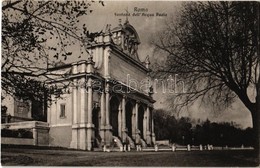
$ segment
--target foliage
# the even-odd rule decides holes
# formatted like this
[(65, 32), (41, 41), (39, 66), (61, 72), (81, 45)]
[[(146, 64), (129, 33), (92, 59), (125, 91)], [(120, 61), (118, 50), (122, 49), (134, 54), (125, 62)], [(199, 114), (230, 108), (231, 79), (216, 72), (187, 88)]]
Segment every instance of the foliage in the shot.
[(177, 119), (175, 117), (168, 114), (163, 110), (155, 110), (154, 116), (156, 139), (161, 140), (165, 140), (165, 139), (169, 140), (173, 143), (176, 143), (181, 145), (185, 145), (189, 144), (194, 145), (200, 145), (200, 144), (204, 145), (211, 144), (215, 146), (242, 146), (240, 145), (248, 146), (252, 146), (253, 144), (252, 138), (253, 134), (252, 128), (248, 128), (244, 130), (240, 129), (241, 128), (236, 127), (234, 123), (219, 123), (211, 122), (208, 120), (201, 122), (194, 123), (191, 119), (184, 117)]
[(186, 93), (177, 94), (173, 102), (174, 106), (178, 109), (191, 104), (200, 99), (207, 103), (211, 101), (214, 106), (220, 108), (227, 108), (238, 97), (251, 113), (255, 132), (255, 140), (259, 141), (258, 135), (259, 125), (259, 110), (256, 105), (259, 98), (260, 79), (259, 42), (259, 15), (260, 9), (258, 2), (248, 2), (222, 1), (220, 2), (190, 2), (184, 3), (183, 7), (177, 19), (166, 24), (166, 28), (159, 36), (159, 40), (153, 43), (159, 51), (163, 51), (167, 56), (167, 64), (159, 71), (159, 75), (164, 74), (179, 74), (182, 78), (181, 80), (185, 81)]
[(33, 138), (33, 135), (31, 130), (29, 129), (20, 129), (16, 130), (12, 129), (5, 129), (5, 128), (1, 130), (1, 137), (6, 137), (21, 138)]
[[(57, 60), (65, 60), (73, 54), (69, 49), (74, 45), (80, 45), (80, 54), (84, 54), (84, 44), (87, 38), (86, 33), (84, 35), (84, 29), (86, 32), (86, 25), (79, 29), (79, 22), (82, 17), (92, 12), (90, 8), (94, 1), (52, 1), (16, 0), (7, 0), (2, 2), (2, 63), (1, 67), (2, 77), (2, 88), (6, 93), (11, 94), (20, 95), (37, 98), (41, 94), (46, 91), (46, 87), (43, 82), (48, 79), (48, 68)], [(42, 82), (36, 82), (40, 80)]]

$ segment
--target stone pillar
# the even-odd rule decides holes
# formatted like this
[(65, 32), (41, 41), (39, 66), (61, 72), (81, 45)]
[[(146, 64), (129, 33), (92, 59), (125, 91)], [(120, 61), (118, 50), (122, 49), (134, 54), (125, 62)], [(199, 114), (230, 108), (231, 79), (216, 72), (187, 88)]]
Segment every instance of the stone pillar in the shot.
[(106, 125), (110, 125), (110, 97), (109, 88), (109, 84), (107, 84), (106, 89)]
[[(77, 84), (77, 79), (75, 79), (73, 80), (72, 93), (72, 116), (73, 114), (72, 119), (73, 117), (72, 124), (72, 138), (71, 142), (70, 147), (76, 149), (78, 148), (78, 120), (77, 121), (78, 115), (77, 117), (78, 110), (77, 101), (78, 93), (77, 95), (78, 91)], [(75, 73), (75, 67), (73, 67), (74, 71)]]
[(131, 120), (132, 126), (132, 132), (131, 133), (134, 140), (135, 138), (136, 134), (135, 136), (136, 130), (135, 132), (136, 128), (136, 118), (135, 120), (136, 116), (136, 109), (134, 108), (136, 108), (135, 106), (132, 110), (132, 117), (131, 118), (132, 122)]
[[(77, 93), (78, 91), (77, 86), (74, 86), (72, 90), (72, 94), (73, 98), (72, 97), (73, 105), (73, 110), (72, 108), (73, 112), (73, 124), (77, 124), (78, 123), (77, 118), (77, 108), (78, 110), (77, 105), (77, 98), (78, 94)], [(77, 85), (76, 83), (78, 82), (76, 81), (78, 80), (74, 79), (74, 84)]]
[(90, 77), (88, 80), (88, 86), (87, 84), (88, 90), (88, 105), (87, 122), (87, 150), (92, 150), (92, 140), (93, 142), (92, 138), (93, 130), (94, 126), (92, 122), (92, 117), (93, 101), (93, 97), (92, 84), (92, 80)]
[(101, 112), (101, 124), (100, 131), (100, 135), (102, 139), (102, 143), (104, 144), (105, 140), (105, 134), (106, 118), (105, 99), (105, 95), (104, 91), (102, 91), (101, 96), (101, 110), (100, 108)]
[(138, 109), (139, 103), (140, 102), (136, 101), (135, 108), (135, 128), (137, 131), (138, 127)]
[(111, 49), (108, 47), (107, 47), (104, 52), (105, 52), (104, 63), (104, 75), (106, 78), (110, 78), (110, 59)]
[(143, 132), (141, 133), (144, 139), (145, 140), (146, 140), (147, 126), (147, 110), (144, 114), (143, 123), (142, 122), (143, 126)]
[(105, 140), (106, 140), (105, 144), (109, 146), (112, 141), (112, 126), (110, 124), (110, 96), (109, 89), (109, 85), (107, 82), (106, 87), (106, 125)]
[(87, 122), (87, 112), (86, 95), (85, 85), (86, 79), (84, 78), (82, 78), (79, 83), (80, 84), (79, 88), (80, 100), (79, 98), (80, 104), (79, 108), (80, 120), (80, 125), (79, 130), (78, 128), (80, 142), (79, 143), (79, 148), (83, 150), (86, 150), (87, 148), (86, 138), (87, 134), (86, 124)]
[(140, 138), (140, 133), (138, 119), (138, 113), (139, 101), (136, 101), (135, 110), (135, 141), (138, 145), (139, 142), (141, 137)]
[(48, 122), (51, 127), (51, 116), (50, 116), (52, 112), (52, 110), (53, 98), (52, 100), (53, 96), (51, 94), (51, 104), (49, 108), (47, 110), (47, 124)]
[(31, 130), (33, 130), (33, 135), (34, 145), (37, 146), (38, 144), (38, 132), (36, 128), (35, 127)]
[(127, 135), (126, 120), (126, 106), (125, 108), (126, 104), (126, 100), (125, 102), (126, 97), (124, 96), (123, 95), (122, 102), (122, 141), (125, 142), (126, 142)]
[(150, 125), (151, 119), (150, 115), (151, 117), (150, 112), (150, 108), (151, 107), (147, 106), (147, 112), (146, 110), (147, 118), (147, 126), (146, 131), (147, 129), (146, 134), (146, 141), (148, 145), (151, 145), (151, 130)]
[(156, 142), (154, 130), (154, 121), (153, 116), (151, 121), (152, 123), (152, 141), (154, 145)]
[(122, 102), (120, 102), (118, 109), (118, 133), (119, 137), (122, 137)]

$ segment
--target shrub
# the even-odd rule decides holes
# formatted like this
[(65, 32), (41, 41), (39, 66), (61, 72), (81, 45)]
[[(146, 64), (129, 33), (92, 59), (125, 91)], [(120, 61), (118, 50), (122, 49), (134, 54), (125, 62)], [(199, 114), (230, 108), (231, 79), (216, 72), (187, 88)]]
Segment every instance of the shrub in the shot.
[(21, 138), (33, 138), (33, 134), (31, 130), (29, 129), (22, 129), (14, 130), (16, 129), (11, 130), (13, 129), (7, 129), (5, 128), (1, 130), (1, 135), (2, 137), (6, 137)]

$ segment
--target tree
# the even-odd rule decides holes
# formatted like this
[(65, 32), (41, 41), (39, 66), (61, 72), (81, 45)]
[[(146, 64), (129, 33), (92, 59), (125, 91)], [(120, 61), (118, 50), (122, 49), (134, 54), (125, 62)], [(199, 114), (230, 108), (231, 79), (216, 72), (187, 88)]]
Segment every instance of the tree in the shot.
[(259, 92), (260, 79), (259, 66), (259, 2), (224, 2), (190, 2), (184, 4), (179, 16), (173, 21), (167, 23), (165, 29), (159, 36), (159, 41), (153, 42), (157, 49), (167, 54), (167, 62), (166, 66), (159, 70), (159, 74), (179, 74), (185, 82), (185, 87), (186, 93), (177, 94), (175, 101), (177, 107), (182, 107), (190, 104), (199, 99), (205, 101), (209, 98), (214, 102), (216, 106), (227, 107), (238, 97), (251, 113), (255, 138), (255, 147), (259, 151), (259, 138), (258, 134), (259, 128), (259, 105), (257, 109), (260, 97)]
[[(50, 74), (48, 70), (49, 66), (54, 66), (54, 62), (58, 62), (55, 60), (65, 60), (73, 54), (70, 50), (71, 46), (76, 45), (80, 45), (80, 52), (79, 57), (85, 53), (84, 46), (88, 39), (87, 35), (89, 35), (85, 23), (81, 30), (79, 27), (80, 18), (92, 12), (90, 8), (91, 4), (95, 1), (45, 1), (23, 0), (7, 0), (2, 2), (2, 67), (2, 90), (9, 94), (16, 95), (20, 95), (39, 98), (39, 92), (42, 93), (46, 90), (45, 80), (47, 80)], [(34, 82), (40, 79), (44, 83)]]

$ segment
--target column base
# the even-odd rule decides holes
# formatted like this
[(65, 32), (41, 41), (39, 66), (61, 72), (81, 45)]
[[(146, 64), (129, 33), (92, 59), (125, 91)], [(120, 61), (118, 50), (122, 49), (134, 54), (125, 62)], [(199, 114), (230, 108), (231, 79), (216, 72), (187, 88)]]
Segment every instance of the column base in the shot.
[(138, 146), (139, 145), (141, 144), (141, 137), (140, 133), (141, 133), (139, 129), (136, 129), (135, 142)]
[(94, 142), (93, 135), (93, 131), (94, 125), (93, 124), (89, 124), (89, 123), (85, 126), (87, 126), (87, 143), (86, 141), (87, 145), (87, 149), (88, 151), (92, 151), (93, 149), (93, 140)]
[(126, 128), (125, 127), (122, 131), (122, 142), (125, 143), (126, 141), (126, 139), (128, 135), (128, 129)]
[(104, 145), (105, 141), (105, 132), (106, 130), (104, 125), (100, 127), (100, 132), (99, 130), (101, 139), (102, 147)]
[(152, 145), (152, 142), (151, 133), (152, 132), (148, 131), (146, 133), (146, 141), (147, 145)]
[(83, 150), (87, 150), (87, 142), (86, 144), (87, 131), (86, 127), (80, 127), (78, 128), (79, 140), (79, 149)]
[(94, 125), (92, 124), (80, 123), (82, 124), (76, 124), (72, 125), (72, 140), (70, 144), (70, 148), (76, 149), (87, 150), (92, 150), (93, 145), (93, 131)]
[(113, 140), (112, 127), (111, 125), (106, 125), (105, 128), (105, 145), (110, 146)]
[(70, 144), (70, 148), (77, 149), (78, 149), (78, 128), (77, 130), (78, 126), (76, 124), (74, 125), (72, 125), (72, 139)]
[(156, 142), (155, 133), (152, 133), (152, 142), (155, 146)]

